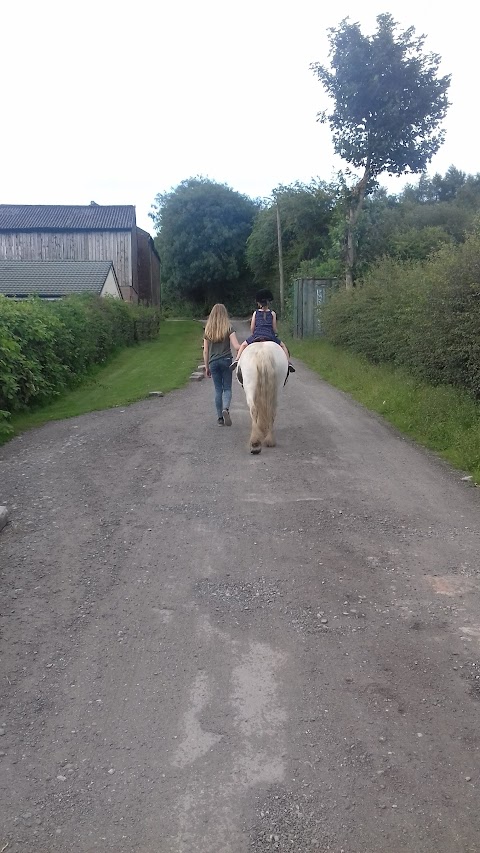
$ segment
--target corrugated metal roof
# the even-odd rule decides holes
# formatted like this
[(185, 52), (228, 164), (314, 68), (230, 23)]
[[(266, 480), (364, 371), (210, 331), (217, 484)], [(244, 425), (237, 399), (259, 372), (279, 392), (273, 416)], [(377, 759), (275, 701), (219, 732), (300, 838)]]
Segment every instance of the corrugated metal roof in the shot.
[(0, 205), (0, 231), (52, 231), (131, 230), (136, 224), (135, 206), (104, 206), (92, 204), (87, 206), (35, 205)]
[(0, 294), (12, 297), (26, 296), (35, 294), (49, 298), (81, 293), (100, 293), (113, 263), (106, 261), (12, 261), (0, 260)]

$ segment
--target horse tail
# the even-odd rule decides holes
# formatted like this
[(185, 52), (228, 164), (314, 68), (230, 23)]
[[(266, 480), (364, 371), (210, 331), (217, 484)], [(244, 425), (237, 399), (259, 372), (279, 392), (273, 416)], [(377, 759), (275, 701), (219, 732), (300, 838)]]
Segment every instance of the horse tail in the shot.
[(254, 396), (254, 404), (256, 412), (256, 423), (258, 431), (258, 437), (263, 438), (272, 428), (275, 417), (277, 404), (277, 382), (274, 362), (270, 353), (262, 352), (257, 363), (257, 381)]

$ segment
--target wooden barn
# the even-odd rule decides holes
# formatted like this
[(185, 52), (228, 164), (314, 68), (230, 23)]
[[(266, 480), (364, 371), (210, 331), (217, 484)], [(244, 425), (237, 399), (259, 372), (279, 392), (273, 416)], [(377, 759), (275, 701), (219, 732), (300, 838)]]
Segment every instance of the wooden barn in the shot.
[(102, 206), (92, 203), (86, 206), (28, 205), (0, 205), (0, 260), (23, 261), (111, 261), (124, 300), (154, 306), (160, 306), (160, 260), (148, 233), (136, 226), (135, 206)]

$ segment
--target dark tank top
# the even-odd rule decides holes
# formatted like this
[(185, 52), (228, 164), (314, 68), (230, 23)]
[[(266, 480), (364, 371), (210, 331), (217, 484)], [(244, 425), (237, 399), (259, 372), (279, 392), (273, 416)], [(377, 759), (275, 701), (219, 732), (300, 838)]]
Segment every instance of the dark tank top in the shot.
[(273, 319), (272, 312), (260, 309), (255, 311), (255, 326), (253, 334), (256, 338), (266, 337), (264, 338), (270, 339), (275, 338), (275, 334), (273, 330)]

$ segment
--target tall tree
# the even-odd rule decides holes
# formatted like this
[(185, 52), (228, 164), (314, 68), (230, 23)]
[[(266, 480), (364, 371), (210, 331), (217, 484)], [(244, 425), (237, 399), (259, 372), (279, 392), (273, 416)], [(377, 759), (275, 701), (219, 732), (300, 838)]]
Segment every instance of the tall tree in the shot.
[(245, 252), (246, 244), (258, 207), (256, 203), (225, 185), (200, 177), (184, 180), (169, 193), (157, 195), (150, 215), (157, 229), (156, 245), (162, 260), (162, 272), (170, 298), (188, 299), (198, 303), (229, 299), (235, 295), (235, 288), (246, 272)]
[(347, 194), (345, 264), (347, 289), (353, 286), (356, 251), (355, 228), (365, 197), (373, 188), (379, 175), (385, 171), (392, 175), (422, 172), (443, 142), (444, 132), (439, 126), (447, 112), (450, 75), (438, 77), (440, 58), (436, 53), (424, 53), (425, 36), (416, 37), (413, 26), (401, 32), (390, 13), (377, 16), (377, 31), (370, 37), (362, 34), (358, 23), (350, 23), (348, 18), (329, 31), (330, 68), (315, 62), (310, 66), (333, 101), (333, 112), (323, 111), (317, 115), (320, 122), (330, 124), (335, 151), (352, 166), (364, 172)]
[(335, 198), (328, 186), (321, 182), (313, 181), (308, 185), (297, 182), (289, 186), (280, 186), (273, 191), (274, 200), (259, 211), (247, 244), (247, 262), (257, 282), (277, 290), (278, 270), (277, 207), (280, 215), (284, 270), (287, 281), (292, 277), (302, 261), (325, 257), (330, 245), (329, 231), (335, 205)]

